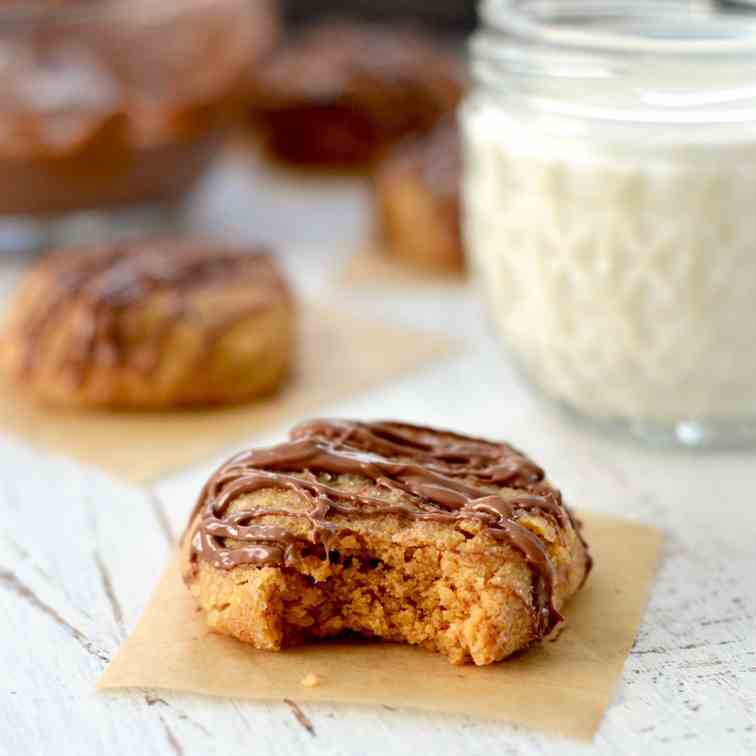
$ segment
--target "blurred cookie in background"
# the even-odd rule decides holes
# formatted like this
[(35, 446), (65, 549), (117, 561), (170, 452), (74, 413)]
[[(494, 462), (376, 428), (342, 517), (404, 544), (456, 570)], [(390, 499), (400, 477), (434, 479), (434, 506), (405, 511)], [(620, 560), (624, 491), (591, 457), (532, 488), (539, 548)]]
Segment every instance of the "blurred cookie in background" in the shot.
[(294, 304), (285, 280), (271, 256), (263, 250), (237, 248), (211, 241), (162, 238), (57, 250), (39, 262), (21, 284), (2, 334), (0, 364), (8, 379), (21, 391), (42, 403), (69, 407), (121, 409), (160, 409), (183, 406), (235, 403), (273, 392), (289, 373), (293, 338)]
[(454, 118), (449, 117), (440, 122), (431, 133), (411, 138), (393, 147), (377, 165), (374, 180), (378, 225), (384, 253), (393, 258), (421, 268), (443, 271), (459, 271), (465, 266), (460, 227), (460, 201), (461, 155), (458, 130)]
[(176, 4), (146, 0), (0, 2), (0, 248), (9, 251), (28, 246), (44, 248), (53, 240), (97, 241), (131, 222), (164, 232), (175, 221), (172, 214), (211, 166), (240, 115), (242, 81), (260, 58), (275, 47), (279, 23), (273, 0), (185, 0)]
[(463, 72), (460, 60), (448, 49), (419, 32), (395, 29), (380, 25), (330, 20), (300, 31), (270, 56), (251, 78), (248, 90), (250, 121), (259, 132), (269, 153), (279, 160), (293, 165), (355, 169), (368, 166), (390, 145), (409, 135), (428, 132), (445, 115), (455, 110), (463, 91)]

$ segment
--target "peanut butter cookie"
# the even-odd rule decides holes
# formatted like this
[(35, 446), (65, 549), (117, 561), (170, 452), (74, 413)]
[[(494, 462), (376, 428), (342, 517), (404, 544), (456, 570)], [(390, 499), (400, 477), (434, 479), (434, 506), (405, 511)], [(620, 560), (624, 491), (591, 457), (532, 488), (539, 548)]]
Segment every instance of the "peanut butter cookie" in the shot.
[(453, 271), (462, 269), (464, 261), (460, 227), (460, 197), (461, 163), (459, 137), (454, 120), (445, 118), (430, 134), (412, 138), (396, 146), (378, 163), (374, 180), (379, 227), (385, 253), (394, 258), (425, 269), (441, 271)]
[(213, 630), (269, 650), (348, 632), (418, 645), (446, 655), (452, 663), (488, 664), (502, 659), (544, 637), (561, 621), (560, 608), (583, 584), (591, 562), (577, 522), (537, 465), (508, 445), (396, 422), (369, 423), (319, 420), (294, 428), (287, 443), (241, 453), (222, 466), (204, 486), (181, 548), (184, 579)]
[(425, 132), (432, 128), (441, 116), (454, 110), (463, 93), (461, 66), (454, 56), (424, 35), (374, 24), (330, 21), (321, 23), (301, 33), (272, 54), (268, 61), (257, 67), (248, 92), (251, 121), (258, 128), (270, 152), (279, 159), (292, 164), (345, 167), (360, 167), (370, 163), (388, 145), (409, 134)]
[(5, 373), (20, 390), (45, 403), (75, 407), (143, 409), (238, 402), (269, 393), (282, 383), (290, 367), (294, 305), (283, 277), (269, 254), (208, 241), (173, 239), (158, 239), (60, 250), (43, 259), (20, 286), (3, 333), (0, 360)]

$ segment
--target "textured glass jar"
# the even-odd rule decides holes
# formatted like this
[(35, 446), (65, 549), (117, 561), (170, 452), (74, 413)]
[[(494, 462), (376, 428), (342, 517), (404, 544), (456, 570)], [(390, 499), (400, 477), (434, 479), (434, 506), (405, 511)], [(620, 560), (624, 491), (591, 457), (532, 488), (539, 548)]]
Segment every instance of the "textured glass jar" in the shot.
[(460, 114), (465, 148), (464, 229), (468, 253), (507, 350), (536, 387), (563, 406), (610, 428), (621, 428), (646, 439), (693, 445), (726, 445), (756, 441), (756, 18), (725, 13), (682, 2), (489, 0), (481, 6), (482, 26), (471, 42), (474, 87)]

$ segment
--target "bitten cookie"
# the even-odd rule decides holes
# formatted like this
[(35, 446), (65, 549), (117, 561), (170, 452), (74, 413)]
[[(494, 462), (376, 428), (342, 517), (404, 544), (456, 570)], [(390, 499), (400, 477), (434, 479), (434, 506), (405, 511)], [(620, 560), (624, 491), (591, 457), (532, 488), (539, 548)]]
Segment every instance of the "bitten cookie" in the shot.
[(446, 655), (452, 663), (488, 664), (502, 659), (542, 638), (561, 621), (560, 608), (584, 583), (591, 561), (578, 524), (537, 465), (508, 445), (396, 422), (363, 422), (315, 420), (294, 428), (287, 443), (241, 453), (219, 468), (203, 489), (182, 545), (183, 578), (213, 629), (268, 651), (348, 631), (389, 640), (420, 645)]
[(388, 145), (407, 135), (428, 131), (441, 116), (454, 110), (462, 94), (462, 76), (459, 62), (429, 39), (418, 34), (380, 26), (331, 21), (322, 23), (302, 33), (283, 46), (256, 70), (248, 91), (251, 122), (258, 128), (270, 152), (279, 159), (292, 164), (354, 167), (368, 164)]
[(462, 270), (464, 262), (460, 225), (460, 195), (461, 161), (458, 131), (453, 119), (445, 119), (430, 134), (413, 138), (393, 148), (377, 166), (374, 181), (379, 229), (383, 243), (382, 248), (387, 255), (419, 267), (442, 271)]
[(0, 360), (5, 373), (18, 388), (44, 403), (75, 407), (139, 409), (238, 402), (271, 392), (283, 381), (289, 368), (292, 348), (293, 304), (286, 282), (269, 254), (256, 250), (240, 249), (205, 240), (158, 239), (58, 250), (37, 264), (19, 288), (3, 333)]

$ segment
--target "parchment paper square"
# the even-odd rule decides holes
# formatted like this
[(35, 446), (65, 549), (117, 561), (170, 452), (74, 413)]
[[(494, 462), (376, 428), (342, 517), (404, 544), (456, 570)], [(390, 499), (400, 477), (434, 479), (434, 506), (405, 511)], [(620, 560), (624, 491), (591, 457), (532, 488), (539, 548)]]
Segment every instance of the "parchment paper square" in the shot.
[[(210, 695), (256, 699), (331, 702), (399, 707), (509, 721), (586, 741), (593, 737), (610, 702), (641, 620), (656, 566), (662, 537), (660, 531), (645, 525), (581, 511), (586, 536), (596, 563), (585, 587), (566, 608), (567, 625), (555, 640), (544, 642), (509, 660), (482, 668), (453, 666), (439, 655), (405, 645), (359, 642), (323, 642), (275, 653), (256, 650), (236, 640), (210, 633), (180, 577), (177, 560), (172, 560), (139, 623), (98, 682), (99, 689), (130, 687), (179, 690)], [(302, 678), (311, 672), (322, 680), (317, 687), (303, 687)]]

